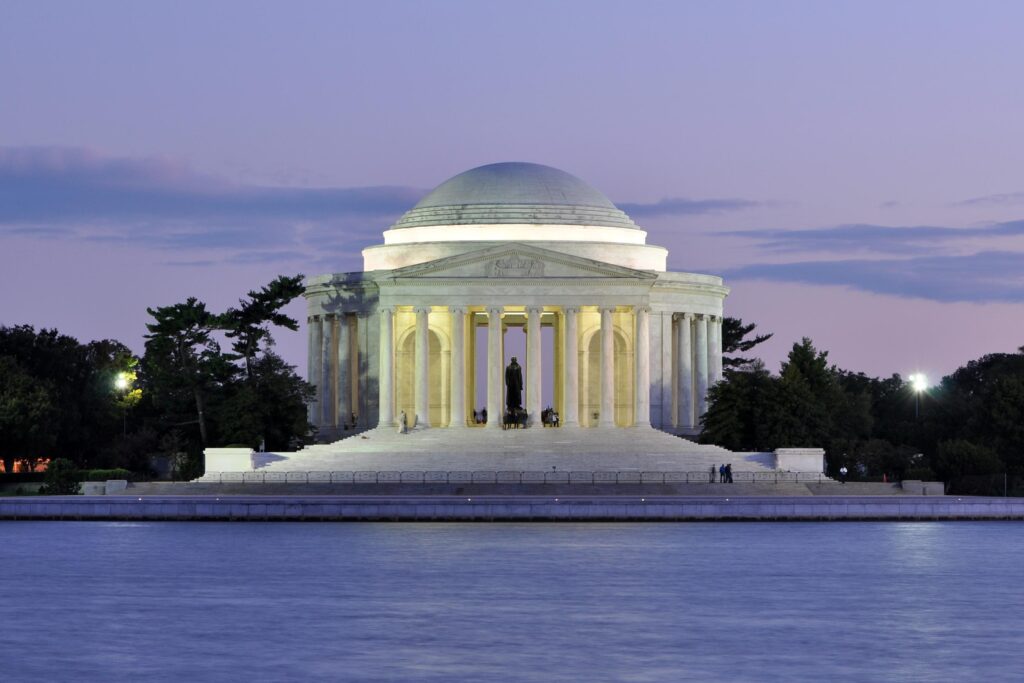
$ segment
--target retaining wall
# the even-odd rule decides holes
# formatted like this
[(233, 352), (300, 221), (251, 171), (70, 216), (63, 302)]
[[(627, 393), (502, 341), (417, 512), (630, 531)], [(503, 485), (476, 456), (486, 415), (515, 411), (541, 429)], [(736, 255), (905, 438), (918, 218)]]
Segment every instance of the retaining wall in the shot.
[(935, 497), (768, 497), (762, 498), (600, 497), (500, 496), (434, 497), (334, 496), (312, 497), (233, 496), (147, 497), (74, 497), (0, 499), (0, 520), (27, 519), (84, 520), (351, 521), (585, 521), (808, 520), (945, 520), (1024, 519), (1024, 499)]

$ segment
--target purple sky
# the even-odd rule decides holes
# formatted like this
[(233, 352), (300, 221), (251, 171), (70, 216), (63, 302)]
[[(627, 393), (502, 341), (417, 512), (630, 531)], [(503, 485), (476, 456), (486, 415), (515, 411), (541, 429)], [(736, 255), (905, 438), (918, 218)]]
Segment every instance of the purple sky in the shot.
[[(923, 371), (935, 378), (988, 351), (1013, 351), (1024, 343), (1024, 68), (1024, 3), (916, 2), (487, 3), (19, 2), (0, 3), (0, 323), (52, 326), (83, 339), (116, 337), (141, 352), (147, 306), (173, 304), (192, 294), (220, 309), (279, 274), (358, 270), (361, 252), (427, 189), (472, 166), (503, 160), (533, 161), (565, 169), (601, 189), (649, 231), (649, 242), (669, 247), (671, 269), (724, 274), (733, 290), (726, 311), (777, 334), (761, 353), (773, 370), (795, 340), (808, 335), (842, 367), (876, 374)], [(305, 371), (305, 331), (278, 335), (281, 353)]]

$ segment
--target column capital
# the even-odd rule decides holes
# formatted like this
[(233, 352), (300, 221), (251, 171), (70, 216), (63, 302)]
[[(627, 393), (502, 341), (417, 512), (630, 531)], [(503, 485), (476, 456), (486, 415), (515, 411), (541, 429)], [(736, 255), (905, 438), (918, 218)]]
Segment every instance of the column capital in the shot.
[(414, 306), (414, 313), (418, 315), (422, 313), (424, 314), (428, 314), (432, 311), (430, 306)]
[(681, 321), (691, 320), (694, 318), (694, 314), (687, 312), (680, 312), (675, 314), (675, 319)]
[(448, 312), (453, 315), (463, 315), (467, 314), (468, 310), (467, 306), (459, 305), (454, 306), (448, 306)]
[(578, 314), (580, 310), (580, 306), (563, 306), (562, 309), (563, 314), (571, 314), (575, 315)]
[(644, 304), (634, 305), (634, 311), (637, 313), (643, 312), (649, 314), (651, 311), (651, 306)]
[(528, 315), (537, 315), (543, 313), (543, 306), (527, 306), (526, 311)]
[(503, 312), (503, 306), (488, 306), (486, 310), (487, 310), (488, 315), (496, 315), (501, 316)]
[(603, 305), (599, 306), (599, 310), (602, 314), (606, 312), (609, 313), (615, 313), (618, 307), (614, 305)]

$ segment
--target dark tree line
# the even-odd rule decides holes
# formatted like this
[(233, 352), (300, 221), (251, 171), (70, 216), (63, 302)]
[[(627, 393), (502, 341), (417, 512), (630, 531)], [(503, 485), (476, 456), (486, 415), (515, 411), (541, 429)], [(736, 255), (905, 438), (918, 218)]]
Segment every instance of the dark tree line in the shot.
[[(164, 454), (175, 460), (182, 476), (201, 474), (201, 453), (206, 446), (244, 445), (278, 450), (294, 447), (311, 435), (305, 408), (312, 388), (273, 351), (272, 328), (298, 329), (298, 322), (281, 312), (284, 307), (303, 292), (302, 276), (279, 277), (261, 289), (252, 291), (234, 307), (219, 313), (209, 311), (204, 303), (192, 297), (182, 303), (147, 310), (151, 316), (143, 357), (137, 358), (120, 342), (106, 340), (83, 344), (54, 330), (36, 330), (30, 326), (0, 327), (0, 455), (9, 473), (16, 459), (30, 463), (45, 458), (66, 458), (80, 468), (124, 468), (143, 473), (149, 469), (151, 455)], [(126, 386), (118, 386), (117, 377), (127, 378)]]
[[(828, 352), (817, 350), (807, 338), (794, 345), (778, 374), (771, 374), (759, 360), (731, 358), (724, 363), (724, 378), (709, 394), (709, 409), (702, 419), (702, 441), (741, 451), (767, 451), (790, 446), (824, 446), (831, 474), (844, 464), (858, 477), (938, 478), (948, 482), (961, 482), (962, 490), (971, 491), (971, 478), (1003, 473), (1024, 478), (1024, 348), (1018, 353), (989, 354), (960, 368), (936, 385), (916, 395), (911, 383), (896, 375), (883, 379), (843, 370), (828, 362)], [(727, 353), (748, 352), (758, 341), (748, 345), (741, 340), (754, 329), (738, 321), (732, 325), (734, 336), (723, 335), (723, 347)]]

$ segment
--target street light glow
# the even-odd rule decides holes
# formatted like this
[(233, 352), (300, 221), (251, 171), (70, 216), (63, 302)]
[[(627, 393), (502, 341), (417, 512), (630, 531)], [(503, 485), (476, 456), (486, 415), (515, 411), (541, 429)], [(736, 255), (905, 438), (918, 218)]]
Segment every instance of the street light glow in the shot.
[(115, 386), (118, 390), (125, 391), (129, 386), (129, 380), (126, 374), (122, 372), (118, 374), (115, 380)]
[(928, 381), (926, 376), (922, 373), (911, 374), (908, 378), (909, 379), (913, 390), (918, 393), (925, 392), (928, 388)]

